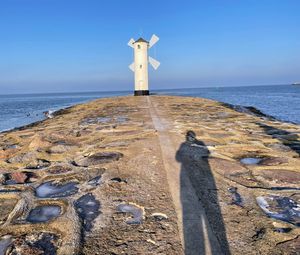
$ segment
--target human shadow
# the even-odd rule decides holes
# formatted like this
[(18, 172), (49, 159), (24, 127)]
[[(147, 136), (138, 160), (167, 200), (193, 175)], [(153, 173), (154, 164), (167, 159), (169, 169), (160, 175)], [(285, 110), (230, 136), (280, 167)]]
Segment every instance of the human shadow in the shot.
[(271, 126), (258, 122), (256, 124), (263, 129), (266, 134), (279, 141), (284, 145), (288, 147), (295, 152), (300, 156), (300, 147), (299, 136), (296, 134), (289, 132), (285, 130), (281, 129)]
[(180, 196), (183, 214), (182, 219), (185, 251), (185, 255), (198, 255), (206, 254), (209, 245), (212, 255), (230, 254), (225, 228), (218, 199), (217, 188), (215, 182), (208, 160), (210, 153), (204, 142), (196, 139), (196, 134), (192, 131), (186, 132), (186, 141), (182, 143), (176, 154), (176, 160), (181, 163), (181, 171), (180, 176), (181, 188)]

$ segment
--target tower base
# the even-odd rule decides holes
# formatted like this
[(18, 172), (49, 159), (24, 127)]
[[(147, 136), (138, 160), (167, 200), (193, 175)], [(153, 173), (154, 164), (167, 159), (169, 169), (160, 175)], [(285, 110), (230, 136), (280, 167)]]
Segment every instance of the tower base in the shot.
[(135, 90), (134, 92), (134, 96), (145, 96), (149, 95), (149, 90)]

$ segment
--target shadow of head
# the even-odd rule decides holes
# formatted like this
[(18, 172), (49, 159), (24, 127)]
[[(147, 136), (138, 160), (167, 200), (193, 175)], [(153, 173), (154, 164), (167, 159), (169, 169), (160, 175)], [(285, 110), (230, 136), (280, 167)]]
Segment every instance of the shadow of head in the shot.
[(196, 139), (196, 135), (194, 131), (190, 130), (188, 132), (187, 130), (186, 137), (186, 141), (190, 142), (194, 142)]
[(191, 130), (189, 130), (188, 132), (187, 130), (186, 137), (186, 142), (196, 145), (206, 147), (206, 144), (202, 141), (197, 139), (196, 136), (195, 132)]

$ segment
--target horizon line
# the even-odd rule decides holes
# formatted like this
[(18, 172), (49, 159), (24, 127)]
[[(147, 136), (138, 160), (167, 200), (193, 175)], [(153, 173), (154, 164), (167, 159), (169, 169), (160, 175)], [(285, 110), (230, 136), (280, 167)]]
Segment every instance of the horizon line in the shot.
[[(64, 91), (56, 92), (50, 91), (40, 92), (34, 93), (36, 92), (30, 93), (13, 93), (1, 94), (0, 92), (0, 96), (21, 95), (34, 95), (55, 94), (67, 94), (92, 93), (121, 93), (119, 92), (123, 93), (127, 92), (130, 93), (134, 91), (134, 90), (88, 90), (84, 91)], [(220, 85), (211, 86), (197, 87), (176, 88), (155, 89), (149, 90), (152, 91), (159, 91), (172, 90), (193, 89), (217, 88), (225, 88), (246, 87), (250, 87), (271, 86), (281, 86), (292, 85), (292, 83), (283, 83), (285, 84), (279, 83), (281, 84), (268, 84), (240, 85), (224, 86)]]

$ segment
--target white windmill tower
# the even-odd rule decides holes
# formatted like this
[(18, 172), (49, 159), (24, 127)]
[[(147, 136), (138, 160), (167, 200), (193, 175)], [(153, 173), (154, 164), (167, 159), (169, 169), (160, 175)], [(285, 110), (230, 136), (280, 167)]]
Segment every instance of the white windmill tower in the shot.
[(135, 88), (134, 95), (136, 96), (145, 95), (149, 95), (148, 80), (148, 61), (156, 71), (160, 64), (160, 62), (149, 56), (148, 58), (148, 49), (149, 49), (155, 44), (156, 44), (159, 39), (156, 35), (152, 35), (152, 36), (149, 42), (143, 39), (144, 38), (140, 38), (137, 40), (131, 39), (128, 43), (128, 45), (134, 49), (134, 61), (129, 67), (135, 74)]

